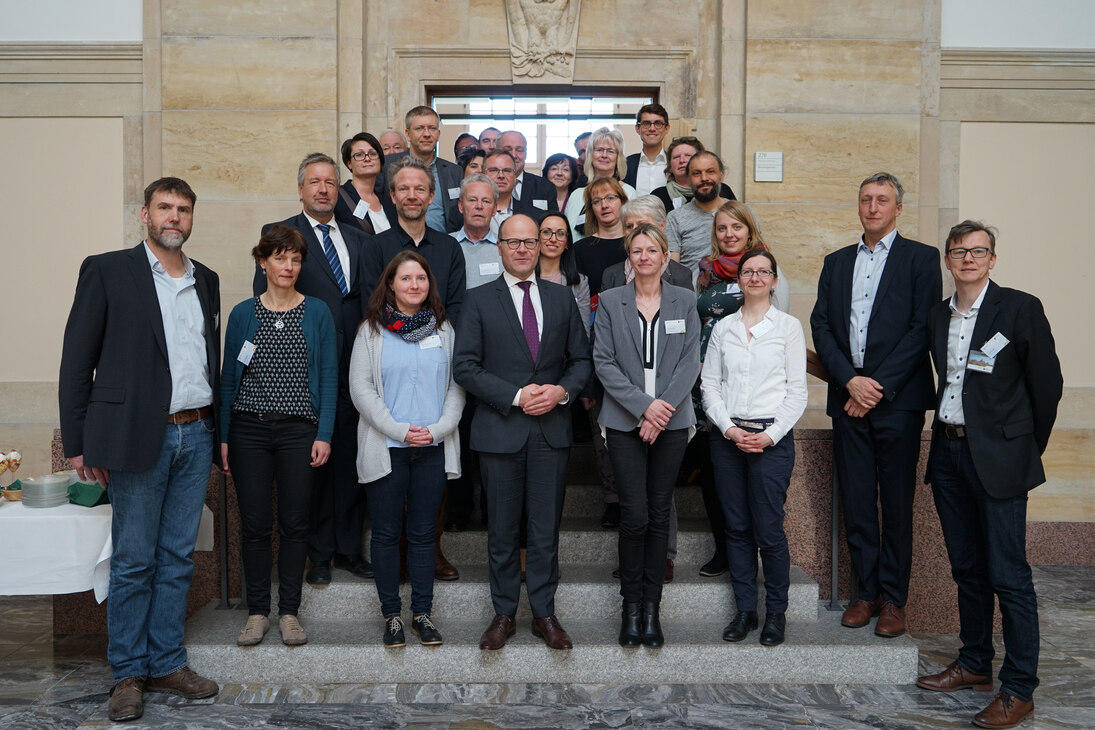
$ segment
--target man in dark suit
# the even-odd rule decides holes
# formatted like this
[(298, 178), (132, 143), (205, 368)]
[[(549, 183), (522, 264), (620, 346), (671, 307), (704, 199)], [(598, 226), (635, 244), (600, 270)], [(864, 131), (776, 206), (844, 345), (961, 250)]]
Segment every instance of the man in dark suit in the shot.
[(535, 207), (532, 199), (519, 200), (513, 196), (516, 177), (517, 166), (513, 155), (501, 149), (497, 149), (484, 159), (483, 171), (498, 187), (498, 196), (494, 213), (491, 220), (491, 232), (497, 236), (501, 223), (518, 212), (537, 220), (545, 211)]
[(81, 480), (96, 481), (109, 490), (113, 513), (108, 612), (108, 657), (116, 683), (108, 706), (111, 721), (133, 720), (142, 716), (144, 691), (168, 692), (195, 699), (215, 696), (219, 686), (189, 669), (183, 641), (188, 593), (193, 573), (192, 558), (215, 450), (220, 448), (215, 432), (217, 381), (220, 360), (219, 285), (217, 274), (183, 254), (181, 248), (191, 233), (196, 196), (185, 180), (169, 177), (154, 181), (145, 190), (141, 218), (147, 229), (147, 240), (131, 249), (87, 257), (81, 267), (74, 300), (65, 331), (58, 389), (63, 450)]
[(519, 532), (523, 509), (527, 511), (526, 589), (533, 615), (532, 632), (553, 649), (570, 649), (573, 643), (554, 615), (554, 597), (558, 581), (558, 541), (567, 464), (572, 436), (571, 415), (566, 407), (578, 395), (592, 373), (589, 342), (570, 288), (537, 279), (535, 274), (539, 245), (539, 228), (533, 219), (518, 213), (502, 223), (499, 242), (504, 272), (496, 281), (470, 290), (462, 319), (457, 324), (453, 364), (454, 380), (479, 400), (471, 427), (471, 448), (479, 452), (483, 480), (487, 494), (489, 575), (495, 616), (481, 639), (480, 649), (499, 650), (515, 631), (514, 619), (520, 592)]
[[(912, 505), (915, 492), (915, 474), (925, 410), (932, 408), (933, 383), (928, 356), (927, 320), (929, 308), (942, 297), (938, 249), (901, 237), (895, 225), (902, 208), (903, 188), (896, 176), (880, 171), (862, 182), (859, 191), (859, 216), (864, 230), (860, 242), (826, 256), (819, 280), (817, 300), (811, 316), (814, 347), (830, 376), (826, 411), (833, 420), (834, 461), (840, 487), (849, 552), (857, 579), (856, 598), (841, 617), (844, 627), (857, 628), (868, 625), (873, 615), (880, 615), (874, 633), (887, 638), (903, 634), (912, 554)], [(881, 506), (881, 531), (877, 517)]]
[[(458, 217), (457, 202), (464, 171), (455, 163), (437, 157), (437, 144), (440, 138), (440, 118), (436, 111), (427, 106), (417, 106), (408, 111), (405, 117), (406, 135), (409, 142), (408, 154), (422, 161), (433, 175), (436, 193), (426, 213), (426, 225), (443, 232), (452, 232), (458, 230), (462, 224)], [(399, 157), (393, 155), (393, 161)]]
[(646, 195), (666, 184), (667, 156), (662, 146), (663, 141), (669, 130), (669, 114), (661, 104), (653, 103), (642, 106), (637, 113), (635, 129), (642, 142), (642, 151), (627, 156), (625, 182), (634, 188), (639, 196)]
[(926, 480), (931, 483), (958, 594), (961, 646), (957, 660), (937, 674), (921, 677), (916, 684), (924, 689), (949, 692), (967, 688), (992, 690), (994, 596), (1000, 601), (1006, 654), (1000, 672), (1000, 694), (972, 720), (978, 727), (1010, 728), (1033, 715), (1032, 693), (1038, 685), (1039, 628), (1037, 601), (1025, 547), (1027, 492), (1046, 481), (1041, 456), (1046, 449), (1062, 394), (1063, 379), (1050, 328), (1039, 299), (1021, 291), (1000, 287), (988, 278), (996, 262), (994, 229), (969, 219), (950, 229), (945, 262), (957, 289), (951, 298), (935, 305), (928, 320), (931, 351), (938, 377), (937, 408)]
[(558, 210), (557, 192), (553, 184), (542, 177), (526, 171), (525, 166), (527, 151), (527, 140), (521, 132), (514, 130), (503, 132), (498, 141), (498, 148), (509, 153), (514, 160), (516, 173), (513, 194), (514, 200), (525, 204), (525, 208), (541, 214), (548, 210)]
[[(358, 483), (356, 465), (358, 415), (349, 394), (348, 370), (354, 337), (364, 311), (362, 291), (362, 253), (368, 239), (359, 228), (338, 223), (333, 217), (338, 195), (338, 170), (333, 159), (322, 153), (311, 153), (303, 159), (298, 169), (298, 192), (303, 208), (302, 212), (283, 221), (263, 225), (262, 234), (279, 223), (299, 230), (313, 254), (302, 264), (296, 287), (300, 293), (323, 300), (329, 306), (335, 324), (339, 363), (339, 386), (335, 428), (328, 463), (322, 467), (313, 489), (308, 553), (311, 564), (306, 574), (308, 583), (319, 585), (331, 583), (331, 562), (362, 578), (372, 578), (372, 565), (361, 555), (362, 527), (365, 511), (364, 491)], [(266, 290), (266, 275), (257, 265), (252, 289), (256, 297)]]

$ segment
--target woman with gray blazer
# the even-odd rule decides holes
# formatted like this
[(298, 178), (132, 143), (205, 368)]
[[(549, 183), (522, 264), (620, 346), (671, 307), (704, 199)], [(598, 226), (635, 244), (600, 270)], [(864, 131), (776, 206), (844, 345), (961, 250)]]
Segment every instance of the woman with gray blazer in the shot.
[(372, 520), (371, 550), (375, 582), (385, 623), (383, 642), (388, 648), (405, 645), (399, 590), (400, 555), (399, 544), (405, 514), (408, 570), (411, 584), (411, 628), (424, 645), (440, 645), (443, 638), (431, 620), (437, 522), (447, 479), (460, 476), (458, 426), (465, 399), (463, 390), (452, 380), (453, 329), (445, 317), (436, 282), (425, 259), (414, 251), (401, 251), (388, 263), (374, 290), (354, 344), (349, 371), (350, 395), (359, 413), (357, 466), (359, 482), (366, 485)]
[(593, 363), (605, 393), (598, 421), (603, 430), (617, 480), (620, 502), (619, 557), (623, 603), (620, 645), (659, 647), (665, 642), (659, 619), (660, 598), (665, 573), (670, 505), (680, 463), (696, 421), (689, 392), (699, 374), (699, 321), (693, 292), (663, 283), (661, 273), (668, 256), (668, 243), (660, 228), (643, 223), (625, 237), (625, 250), (636, 275), (631, 284), (601, 293), (595, 324)]

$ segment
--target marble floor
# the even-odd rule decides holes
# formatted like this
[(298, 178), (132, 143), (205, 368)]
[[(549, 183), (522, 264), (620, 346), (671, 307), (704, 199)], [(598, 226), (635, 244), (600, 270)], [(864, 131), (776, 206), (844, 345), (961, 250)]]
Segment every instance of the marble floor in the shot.
[[(470, 685), (466, 684), (270, 685), (227, 684), (216, 698), (193, 703), (163, 695), (148, 695), (143, 719), (124, 725), (130, 728), (628, 728), (970, 728), (970, 718), (991, 699), (991, 694), (969, 690), (951, 695), (920, 691), (914, 686), (735, 684), (659, 684), (581, 685), (541, 684)], [(108, 726), (107, 701), (111, 681), (103, 637), (74, 636), (52, 637), (50, 599), (35, 597), (0, 597), (0, 728), (92, 728)], [(1036, 567), (1035, 578), (1040, 600), (1041, 632), (1041, 685), (1035, 697), (1036, 715), (1024, 728), (1095, 728), (1095, 649), (1089, 637), (1095, 626), (1095, 567)], [(922, 671), (937, 671), (952, 659), (958, 642), (952, 636), (916, 635)]]

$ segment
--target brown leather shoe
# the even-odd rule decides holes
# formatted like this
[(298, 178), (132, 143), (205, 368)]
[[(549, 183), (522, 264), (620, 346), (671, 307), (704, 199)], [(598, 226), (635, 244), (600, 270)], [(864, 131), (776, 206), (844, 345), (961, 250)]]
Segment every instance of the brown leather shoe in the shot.
[(445, 581), (454, 581), (459, 579), (459, 572), (445, 557), (438, 546), (436, 551), (435, 568), (435, 579)]
[(480, 650), (488, 650), (493, 651), (503, 648), (508, 638), (514, 636), (516, 629), (514, 619), (505, 615), (497, 614), (494, 618), (482, 636), (479, 646)]
[(864, 599), (858, 599), (849, 606), (843, 613), (841, 622), (843, 626), (850, 628), (860, 628), (869, 624), (871, 618), (879, 613), (880, 608), (882, 604), (881, 599), (876, 599), (872, 601), (868, 601)]
[(1034, 716), (1034, 705), (1032, 700), (1024, 701), (1004, 692), (1000, 692), (990, 704), (973, 718), (973, 723), (979, 727), (996, 729), (1001, 728), (1011, 728)]
[(143, 715), (143, 692), (145, 684), (145, 679), (141, 677), (131, 677), (123, 680), (115, 685), (111, 691), (109, 703), (109, 720), (116, 722), (120, 722), (138, 719)]
[(183, 667), (175, 672), (159, 678), (149, 678), (145, 684), (145, 691), (167, 693), (178, 695), (188, 699), (202, 699), (214, 696), (220, 691), (216, 683), (199, 675), (188, 667)]
[(980, 691), (987, 691), (993, 689), (993, 682), (991, 677), (972, 673), (959, 666), (955, 660), (939, 673), (920, 677), (917, 681), (917, 686), (926, 690), (942, 692), (952, 692), (965, 689), (972, 689)]
[(549, 648), (559, 650), (568, 650), (574, 647), (569, 636), (553, 614), (546, 617), (533, 619), (532, 630), (533, 635), (542, 639)]
[(663, 584), (668, 584), (672, 582), (674, 578), (674, 561), (670, 559), (666, 559), (666, 566)]
[(886, 638), (892, 638), (900, 636), (906, 632), (905, 611), (904, 607), (897, 606), (891, 602), (887, 601), (883, 604), (875, 628), (875, 635)]

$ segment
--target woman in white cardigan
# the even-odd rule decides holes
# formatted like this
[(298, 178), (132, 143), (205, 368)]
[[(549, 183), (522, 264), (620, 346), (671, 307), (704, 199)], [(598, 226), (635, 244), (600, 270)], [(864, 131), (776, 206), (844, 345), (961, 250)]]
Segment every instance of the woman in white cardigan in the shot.
[(375, 582), (385, 622), (384, 645), (393, 647), (405, 645), (399, 588), (399, 540), (406, 515), (408, 573), (411, 581), (411, 628), (425, 645), (441, 645), (442, 638), (431, 618), (435, 557), (435, 530), (447, 479), (460, 476), (458, 425), (465, 399), (463, 390), (452, 381), (453, 328), (445, 316), (434, 277), (425, 259), (413, 251), (402, 251), (389, 262), (375, 288), (353, 347), (349, 376), (351, 397), (359, 413), (357, 470), (359, 482), (366, 485), (372, 521), (371, 549)]

